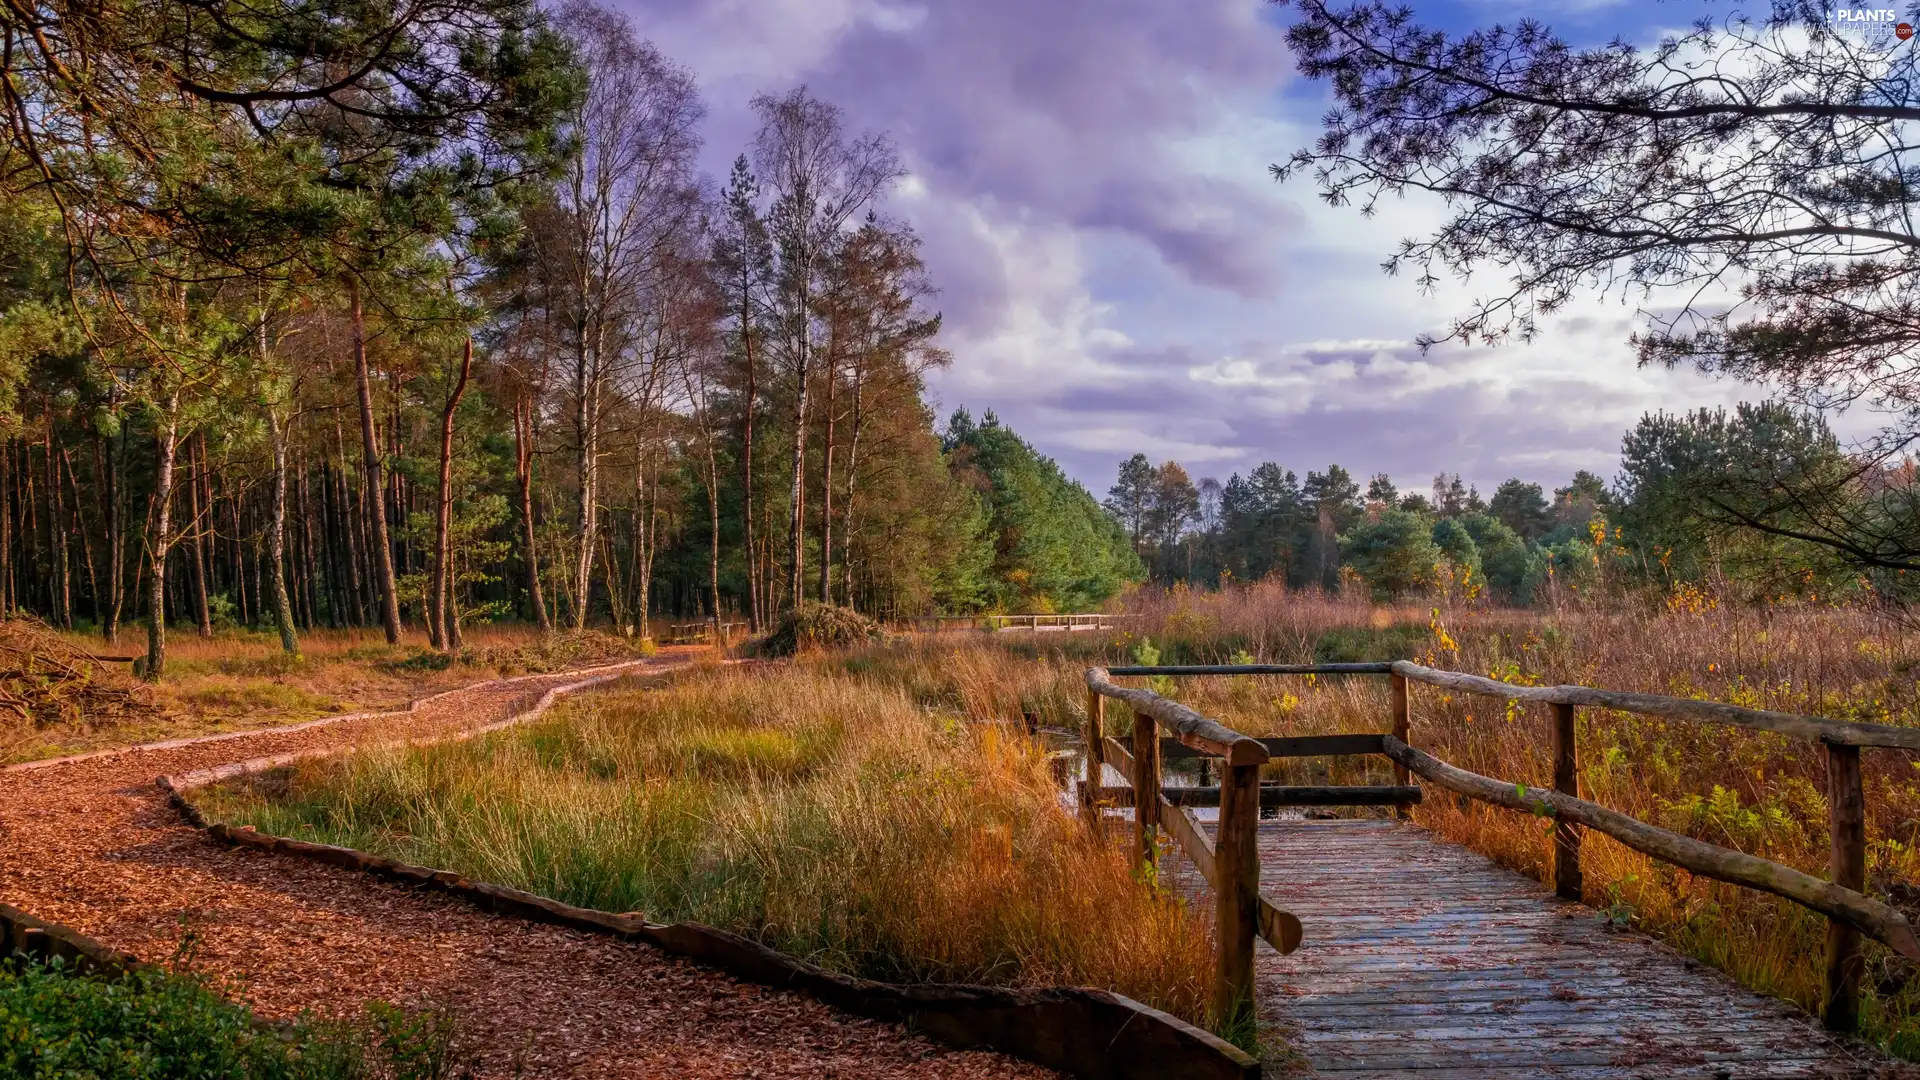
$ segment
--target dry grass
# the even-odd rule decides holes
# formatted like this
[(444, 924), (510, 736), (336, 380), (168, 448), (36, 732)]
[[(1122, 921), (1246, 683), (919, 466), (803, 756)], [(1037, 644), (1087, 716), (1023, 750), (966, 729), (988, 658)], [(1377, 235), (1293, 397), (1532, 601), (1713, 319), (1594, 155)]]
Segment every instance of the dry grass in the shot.
[(380, 753), (300, 770), (275, 790), (231, 790), (218, 812), (271, 831), (357, 846), (594, 907), (723, 926), (836, 970), (887, 980), (1103, 986), (1196, 1020), (1203, 1019), (1211, 952), (1206, 915), (1142, 885), (1115, 848), (1092, 841), (1061, 802), (1039, 745), (1006, 726), (968, 724), (957, 709), (921, 706), (901, 684), (822, 663), (694, 672), (662, 690), (604, 695), (567, 705), (546, 721), (465, 744)]
[[(380, 629), (314, 630), (302, 635), (300, 658), (284, 655), (276, 634), (233, 630), (204, 639), (178, 629), (169, 634), (166, 680), (151, 690), (148, 708), (137, 710), (84, 710), (31, 723), (0, 714), (0, 763), (31, 760), (133, 743), (287, 724), (335, 713), (395, 708), (423, 695), (493, 677), (547, 671), (623, 658), (643, 652), (643, 646), (601, 633), (542, 635), (530, 626), (483, 626), (467, 629), (467, 650), (455, 657), (429, 651), (423, 633), (405, 633), (399, 646), (388, 646)], [(96, 653), (144, 653), (144, 637), (130, 629), (117, 646), (109, 649), (95, 636), (73, 633), (57, 635), (70, 646)], [(116, 685), (131, 682), (126, 664), (117, 664), (107, 676)]]
[[(1055, 723), (1076, 723), (1087, 663), (1137, 660), (1145, 640), (1165, 663), (1338, 661), (1403, 658), (1521, 683), (1572, 683), (1707, 699), (1833, 718), (1920, 726), (1920, 636), (1864, 610), (1815, 606), (1727, 609), (1696, 593), (1637, 608), (1568, 607), (1560, 611), (1382, 608), (1346, 600), (1294, 595), (1265, 584), (1220, 595), (1177, 591), (1134, 597), (1128, 633), (1038, 643), (1006, 634), (953, 648), (942, 661), (967, 674), (968, 698), (983, 712), (1006, 716), (1023, 709)], [(1775, 735), (1590, 709), (1578, 718), (1582, 796), (1647, 821), (1825, 876), (1828, 860), (1824, 761), (1818, 746)], [(1823, 974), (1824, 919), (1776, 898), (1697, 878), (1589, 833), (1583, 859), (1587, 901), (1609, 917), (1654, 933), (1753, 986), (1818, 1011)], [(1161, 690), (1244, 731), (1258, 735), (1382, 731), (1389, 727), (1387, 684), (1381, 677), (1159, 679)], [(1551, 778), (1545, 708), (1415, 687), (1412, 700), (1414, 742), (1453, 764), (1506, 780), (1545, 786)], [(1868, 811), (1870, 889), (1920, 919), (1920, 761), (1903, 751), (1875, 750), (1863, 754)], [(1537, 819), (1449, 797), (1433, 797), (1416, 811), (1414, 820), (1544, 881), (1550, 874), (1547, 839)], [(1864, 1021), (1870, 1035), (1904, 1057), (1920, 1058), (1920, 971), (1872, 944)], [(1273, 770), (1296, 782), (1386, 783), (1391, 772), (1382, 758), (1295, 760)]]
[[(797, 672), (702, 676), (654, 699), (627, 698), (486, 747), (358, 764), (350, 775), (302, 780), (316, 793), (362, 785), (351, 798), (316, 794), (303, 805), (349, 816), (295, 821), (416, 857), (445, 851), (455, 865), (575, 900), (677, 918), (705, 913), (850, 970), (1107, 985), (1195, 1016), (1205, 976), (1201, 916), (1149, 904), (1109, 853), (1085, 845), (1051, 808), (1052, 793), (1025, 743), (997, 732), (1024, 713), (1046, 727), (1078, 727), (1088, 664), (1143, 658), (1148, 641), (1163, 663), (1405, 658), (1522, 683), (1572, 682), (1920, 727), (1920, 635), (1856, 609), (1817, 606), (1729, 609), (1692, 594), (1638, 607), (1390, 609), (1257, 586), (1214, 596), (1175, 591), (1134, 597), (1126, 633), (953, 635), (816, 659)], [(1818, 747), (1774, 735), (1582, 709), (1579, 727), (1582, 795), (1647, 821), (1824, 875), (1827, 860), (1824, 764)], [(1639, 927), (1763, 990), (1817, 1009), (1823, 973), (1823, 920), (1783, 901), (1690, 876), (1590, 834), (1584, 856), (1587, 899), (1603, 916)], [(1386, 730), (1389, 712), (1384, 678), (1233, 678), (1166, 680), (1163, 690), (1251, 734), (1302, 734)], [(1452, 763), (1506, 780), (1542, 785), (1549, 777), (1545, 710), (1414, 687), (1414, 742)], [(1901, 751), (1865, 753), (1871, 890), (1920, 917), (1920, 764)], [(1416, 821), (1538, 878), (1547, 875), (1547, 840), (1537, 819), (1438, 796), (1416, 810)], [(1907, 1058), (1920, 1057), (1920, 980), (1913, 966), (1872, 945), (1864, 1019), (1869, 1035)], [(1296, 782), (1383, 782), (1391, 773), (1377, 758), (1289, 761)], [(456, 761), (495, 792), (433, 778)], [(887, 853), (915, 846), (940, 853), (940, 863)], [(551, 849), (537, 861), (519, 853), (528, 836)], [(580, 852), (627, 850), (614, 862)]]

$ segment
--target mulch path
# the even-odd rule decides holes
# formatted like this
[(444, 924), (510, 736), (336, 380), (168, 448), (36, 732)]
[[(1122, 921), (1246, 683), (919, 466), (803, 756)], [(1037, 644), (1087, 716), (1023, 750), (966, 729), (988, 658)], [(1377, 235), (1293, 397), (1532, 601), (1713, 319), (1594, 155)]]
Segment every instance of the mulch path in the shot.
[[(0, 771), (0, 900), (158, 963), (172, 957), (191, 935), (195, 965), (267, 1016), (350, 1012), (369, 999), (435, 1005), (452, 1011), (479, 1052), (479, 1075), (489, 1077), (769, 1077), (894, 1078), (1052, 1077), (1054, 1072), (996, 1054), (956, 1051), (892, 1026), (839, 1013), (809, 998), (747, 984), (648, 947), (491, 915), (452, 899), (326, 866), (225, 847), (180, 822), (153, 779), (251, 758), (323, 746), (356, 745), (461, 730), (503, 719), (531, 693), (578, 680), (564, 674), (476, 685), (402, 713), (380, 714), (292, 732), (267, 730), (221, 741), (127, 752), (39, 769)], [(685, 653), (668, 650), (647, 667), (658, 672), (686, 662)]]

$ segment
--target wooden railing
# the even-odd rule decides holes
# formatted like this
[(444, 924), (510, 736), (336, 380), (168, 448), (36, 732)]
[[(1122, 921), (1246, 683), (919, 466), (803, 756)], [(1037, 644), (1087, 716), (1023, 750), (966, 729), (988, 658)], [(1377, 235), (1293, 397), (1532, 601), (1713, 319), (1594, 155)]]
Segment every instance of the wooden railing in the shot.
[[(1699, 875), (1777, 895), (1827, 916), (1824, 1022), (1838, 1031), (1858, 1028), (1863, 933), (1911, 960), (1920, 961), (1920, 939), (1903, 913), (1863, 892), (1866, 875), (1865, 803), (1859, 751), (1865, 746), (1920, 751), (1920, 729), (1820, 718), (1649, 694), (1610, 691), (1575, 685), (1527, 686), (1397, 661), (1346, 664), (1138, 666), (1088, 670), (1088, 777), (1082, 798), (1090, 821), (1097, 823), (1101, 799), (1119, 800), (1100, 781), (1104, 761), (1122, 762), (1133, 783), (1128, 794), (1160, 789), (1158, 724), (1166, 724), (1178, 744), (1229, 762), (1220, 790), (1219, 850), (1233, 844), (1237, 860), (1251, 857), (1258, 806), (1270, 800), (1257, 781), (1259, 766), (1274, 757), (1377, 752), (1393, 761), (1398, 784), (1391, 788), (1293, 789), (1324, 801), (1392, 803), (1403, 808), (1419, 798), (1405, 795), (1412, 776), (1476, 800), (1554, 819), (1551, 848), (1555, 890), (1565, 899), (1581, 900), (1581, 831), (1595, 829), (1631, 848)], [(1831, 844), (1830, 881), (1789, 866), (1675, 833), (1579, 798), (1575, 716), (1581, 706), (1728, 725), (1819, 742), (1826, 756)], [(1391, 733), (1256, 741), (1148, 690), (1118, 687), (1108, 676), (1195, 676), (1205, 675), (1376, 675), (1391, 679)], [(1549, 789), (1488, 777), (1453, 766), (1412, 746), (1409, 683), (1508, 700), (1540, 702), (1551, 708), (1552, 783)], [(1252, 939), (1235, 920), (1258, 885), (1258, 863), (1249, 870), (1237, 861), (1223, 874), (1217, 853), (1193, 859), (1221, 899), (1220, 942), (1216, 1003), (1251, 1004)], [(1140, 857), (1151, 858), (1152, 829), (1163, 822), (1191, 857), (1205, 842), (1189, 818), (1164, 795), (1135, 807)], [(1107, 696), (1133, 705), (1136, 722), (1132, 756), (1100, 730)], [(1284, 804), (1291, 796), (1277, 793), (1270, 801)]]
[(719, 622), (707, 620), (680, 624), (669, 624), (669, 633), (663, 644), (697, 644), (717, 642), (723, 644), (729, 643), (736, 632), (746, 627), (746, 623), (737, 621)]
[(1132, 616), (1098, 613), (1079, 614), (1005, 614), (910, 616), (894, 620), (896, 625), (903, 630), (922, 633), (976, 630), (990, 632), (1014, 631), (1043, 632), (1070, 632), (1114, 629), (1118, 621)]

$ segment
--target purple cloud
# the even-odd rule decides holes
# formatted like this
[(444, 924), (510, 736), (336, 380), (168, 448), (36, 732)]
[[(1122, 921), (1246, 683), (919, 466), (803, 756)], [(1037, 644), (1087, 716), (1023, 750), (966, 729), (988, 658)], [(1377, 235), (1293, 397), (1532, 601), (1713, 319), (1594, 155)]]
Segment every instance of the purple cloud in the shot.
[(1290, 62), (1265, 0), (950, 0), (917, 4), (861, 0), (626, 0), (641, 32), (698, 73), (710, 110), (707, 168), (719, 176), (751, 137), (750, 97), (803, 83), (845, 109), (851, 129), (888, 131), (913, 174), (888, 207), (920, 230), (955, 363), (932, 387), (939, 407), (991, 408), (1098, 492), (1110, 482), (1117, 461), (1137, 450), (1219, 477), (1270, 458), (1303, 473), (1336, 460), (1361, 476), (1379, 470), (1416, 489), (1442, 468), (1489, 489), (1508, 475), (1562, 485), (1576, 468), (1612, 472), (1622, 431), (1644, 410), (1720, 404), (1755, 392), (1683, 373), (1638, 371), (1624, 346), (1632, 315), (1611, 304), (1580, 304), (1534, 346), (1418, 353), (1415, 334), (1443, 328), (1480, 288), (1447, 286), (1435, 297), (1377, 269), (1400, 236), (1429, 231), (1442, 211), (1416, 199), (1392, 201), (1375, 221), (1319, 205), (1305, 186), (1271, 184), (1264, 167), (1317, 133), (1318, 95), (1289, 86)]

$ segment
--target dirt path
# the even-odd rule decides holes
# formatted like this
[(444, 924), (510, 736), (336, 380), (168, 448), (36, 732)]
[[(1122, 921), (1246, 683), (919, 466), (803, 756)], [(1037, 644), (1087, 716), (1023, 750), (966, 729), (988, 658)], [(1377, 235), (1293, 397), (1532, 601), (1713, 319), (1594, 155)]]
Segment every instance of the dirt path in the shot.
[[(1049, 1077), (1054, 1073), (997, 1055), (955, 1052), (895, 1027), (840, 1014), (810, 999), (745, 984), (646, 947), (490, 915), (453, 900), (328, 867), (223, 847), (180, 823), (154, 783), (155, 777), (313, 747), (370, 743), (469, 728), (503, 719), (530, 695), (579, 679), (575, 674), (483, 684), (429, 701), (410, 712), (382, 714), (294, 731), (267, 730), (209, 742), (127, 752), (42, 768), (0, 771), (0, 900), (154, 961), (170, 958), (188, 931), (196, 936), (198, 968), (238, 984), (238, 993), (267, 1015), (353, 1008), (367, 999), (436, 1003), (453, 1010), (483, 1049), (482, 1074), (491, 1077), (938, 1077)], [(687, 661), (670, 651), (646, 666), (662, 671)]]

